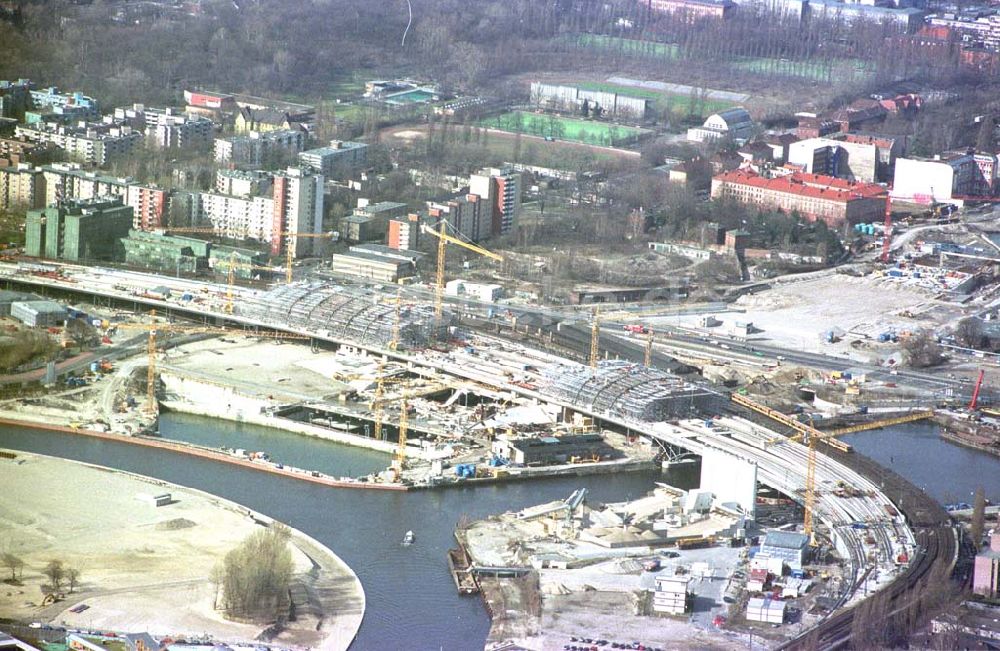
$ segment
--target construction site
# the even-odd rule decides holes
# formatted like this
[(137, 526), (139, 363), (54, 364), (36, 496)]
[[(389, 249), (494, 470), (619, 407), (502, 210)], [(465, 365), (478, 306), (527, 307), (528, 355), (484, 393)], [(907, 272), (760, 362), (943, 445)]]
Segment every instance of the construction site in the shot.
[[(100, 344), (45, 371), (44, 389), (3, 401), (3, 416), (114, 436), (336, 487), (405, 490), (695, 465), (701, 480), (693, 490), (659, 486), (649, 498), (623, 505), (589, 505), (584, 494), (458, 529), (458, 547), (449, 557), (459, 593), (481, 592), (494, 618), (493, 643), (515, 641), (531, 648), (560, 648), (581, 635), (589, 639), (640, 639), (656, 618), (652, 648), (681, 638), (697, 646), (729, 648), (747, 631), (778, 642), (817, 630), (836, 639), (846, 607), (882, 590), (898, 596), (956, 553), (933, 506), (906, 492), (906, 512), (837, 434), (936, 416), (978, 409), (981, 375), (971, 405), (963, 382), (918, 371), (898, 350), (911, 334), (876, 320), (897, 311), (900, 319), (958, 319), (970, 305), (988, 312), (994, 299), (954, 300), (956, 288), (931, 296), (923, 285), (878, 292), (884, 309), (840, 313), (844, 326), (813, 321), (818, 287), (859, 304), (844, 288), (871, 282), (899, 284), (899, 275), (821, 273), (762, 288), (732, 303), (534, 311), (514, 302), (445, 299), (443, 254), (435, 281), (428, 289), (333, 282), (319, 274), (263, 289), (233, 282), (215, 283), (66, 264), (28, 274), (18, 267), (5, 268), (9, 286), (37, 291), (98, 323)], [(385, 470), (358, 477), (328, 477), (314, 468), (293, 468), (267, 450), (211, 449), (156, 439), (158, 411), (172, 410), (254, 424), (385, 453)], [(750, 310), (783, 293), (812, 296), (808, 305), (787, 298), (770, 317)], [(813, 346), (795, 346), (783, 330), (809, 334)]]

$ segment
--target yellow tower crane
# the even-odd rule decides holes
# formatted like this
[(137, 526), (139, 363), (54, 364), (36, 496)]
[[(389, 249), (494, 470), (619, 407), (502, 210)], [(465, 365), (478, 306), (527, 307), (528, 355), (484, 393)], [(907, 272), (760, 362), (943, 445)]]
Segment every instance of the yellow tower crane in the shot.
[(445, 284), (446, 243), (450, 243), (466, 249), (499, 262), (503, 262), (503, 257), (484, 248), (464, 241), (446, 233), (447, 222), (442, 219), (439, 223), (439, 230), (435, 230), (426, 224), (421, 227), (422, 232), (432, 235), (438, 239), (437, 264), (435, 283), (435, 327), (440, 327), (443, 314), (443, 300)]
[(398, 441), (393, 466), (400, 478), (405, 465), (407, 433), (408, 429), (408, 404), (407, 395), (405, 392), (401, 398), (400, 407), (400, 412), (398, 426)]
[(325, 233), (297, 232), (286, 232), (282, 231), (277, 234), (281, 237), (289, 237), (289, 241), (285, 242), (286, 256), (286, 283), (290, 284), (293, 280), (293, 274), (292, 272), (295, 246), (292, 244), (299, 238), (332, 238), (335, 234), (331, 232)]
[(647, 336), (644, 353), (644, 365), (648, 368), (652, 366), (653, 345), (654, 339), (654, 332), (652, 328), (647, 328)]
[(227, 285), (225, 311), (228, 314), (232, 314), (234, 310), (234, 299), (235, 273), (237, 269), (260, 270), (274, 273), (276, 268), (237, 261), (237, 254), (234, 250), (231, 254), (228, 260), (219, 261), (217, 264), (221, 265), (226, 268), (227, 274)]
[(390, 350), (395, 351), (398, 349), (399, 344), (401, 321), (401, 289), (397, 289), (394, 307), (394, 318), (389, 345)]
[(816, 546), (814, 534), (814, 522), (816, 498), (816, 446), (820, 442), (847, 453), (853, 449), (850, 445), (836, 439), (833, 434), (824, 433), (789, 416), (759, 403), (741, 394), (735, 393), (730, 396), (733, 402), (759, 413), (796, 430), (797, 434), (787, 438), (781, 437), (769, 440), (768, 443), (783, 441), (804, 441), (808, 444), (805, 495), (804, 532), (809, 536), (811, 545)]
[(592, 315), (590, 349), (589, 362), (591, 368), (596, 369), (599, 359), (600, 325), (600, 307), (595, 307)]

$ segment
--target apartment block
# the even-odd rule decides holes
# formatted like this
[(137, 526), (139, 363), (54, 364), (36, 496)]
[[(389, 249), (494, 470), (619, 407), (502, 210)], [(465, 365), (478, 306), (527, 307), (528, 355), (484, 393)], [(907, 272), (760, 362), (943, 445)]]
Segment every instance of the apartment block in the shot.
[(168, 107), (163, 109), (148, 107), (141, 104), (134, 104), (130, 107), (117, 108), (114, 112), (111, 122), (127, 125), (145, 133), (147, 142), (155, 148), (166, 149), (206, 150), (211, 148), (214, 137), (214, 123), (207, 118), (195, 115), (187, 115)]
[(720, 19), (727, 18), (735, 10), (736, 5), (728, 0), (648, 0), (648, 6), (651, 11), (662, 14), (680, 16), (692, 20), (706, 18), (715, 18)]
[(99, 174), (95, 172), (83, 170), (79, 164), (73, 163), (56, 163), (41, 168), (45, 182), (45, 206), (51, 205), (63, 200), (75, 199), (80, 200), (92, 199), (99, 196), (126, 196), (129, 179), (112, 177)]
[(45, 180), (41, 170), (30, 165), (22, 164), (15, 167), (0, 167), (0, 211), (9, 211), (16, 212), (45, 207)]
[(16, 166), (23, 163), (42, 164), (55, 160), (59, 148), (49, 143), (39, 143), (17, 138), (0, 138), (0, 167), (9, 166)]
[(255, 171), (233, 170), (218, 170), (216, 174), (215, 189), (217, 193), (235, 196), (245, 197), (257, 195), (270, 195), (274, 175), (268, 172), (259, 170)]
[(63, 125), (55, 123), (44, 123), (33, 125), (19, 125), (15, 132), (16, 137), (39, 143), (51, 143), (64, 151), (69, 160), (85, 164), (101, 166), (128, 156), (143, 138), (142, 134), (130, 127), (103, 123), (80, 123), (72, 125)]
[(0, 117), (7, 118), (22, 119), (26, 110), (32, 108), (31, 90), (35, 87), (32, 81), (25, 79), (19, 79), (14, 81), (0, 80)]
[(386, 236), (389, 226), (389, 220), (405, 215), (407, 207), (405, 203), (387, 202), (370, 203), (368, 199), (361, 198), (353, 212), (341, 221), (340, 228), (342, 236), (349, 242), (359, 242), (380, 241)]
[(428, 202), (428, 215), (434, 222), (444, 218), (456, 230), (469, 240), (475, 242), (489, 238), (493, 232), (493, 205), (488, 199), (475, 194), (468, 195), (444, 202)]
[(238, 165), (257, 166), (267, 165), (269, 161), (286, 156), (294, 156), (302, 151), (305, 143), (306, 135), (301, 129), (291, 129), (262, 132), (251, 132), (246, 134), (224, 138), (216, 138), (214, 142), (214, 155), (216, 162)]
[(65, 93), (53, 86), (48, 88), (30, 91), (33, 108), (37, 110), (47, 110), (59, 114), (75, 115), (84, 120), (100, 120), (101, 116), (100, 108), (97, 100), (78, 92)]
[(170, 191), (151, 185), (129, 184), (126, 188), (125, 203), (133, 209), (133, 228), (143, 231), (147, 231), (164, 227), (167, 222), (166, 218), (170, 203), (171, 196)]
[(298, 233), (317, 234), (322, 233), (324, 204), (324, 176), (306, 169), (291, 167), (284, 172), (275, 175), (273, 183), (274, 210), (271, 243), (271, 254), (284, 252), (286, 246), (290, 247), (293, 257), (297, 258), (314, 254), (318, 247), (317, 237), (286, 237), (282, 233)]
[(121, 259), (124, 253), (119, 239), (127, 236), (133, 221), (132, 208), (125, 205), (119, 197), (99, 197), (91, 200), (67, 201), (59, 205), (27, 212), (25, 253), (30, 256), (64, 260), (75, 262), (84, 261)]
[(322, 174), (328, 178), (338, 176), (364, 166), (367, 160), (367, 145), (363, 143), (335, 140), (331, 140), (329, 146), (307, 150), (298, 154), (299, 163)]
[(711, 194), (713, 198), (728, 197), (747, 204), (790, 212), (796, 211), (809, 221), (822, 220), (831, 227), (881, 219), (884, 215), (887, 199), (886, 190), (878, 185), (855, 182), (828, 176), (799, 172), (775, 178), (764, 177), (748, 170), (735, 170), (713, 177)]
[[(298, 168), (289, 168), (285, 171), (269, 175), (269, 183), (260, 178), (249, 181), (251, 191), (255, 186), (260, 193), (235, 195), (218, 192), (199, 192), (193, 211), (193, 222), (208, 225), (220, 236), (232, 239), (252, 239), (269, 244), (271, 255), (283, 254), (291, 246), (293, 257), (310, 256), (315, 249), (315, 237), (289, 237), (289, 233), (303, 233), (318, 234), (322, 232), (323, 202), (323, 176)], [(223, 184), (233, 191), (247, 190), (235, 175), (220, 175)]]
[(485, 168), (478, 173), (470, 176), (470, 193), (485, 199), (491, 207), (490, 235), (495, 236), (508, 234), (514, 230), (517, 224), (521, 203), (522, 182), (520, 173), (516, 173), (509, 167), (502, 168)]
[(410, 213), (404, 217), (390, 219), (388, 227), (387, 244), (390, 248), (398, 250), (414, 250), (418, 247), (420, 230), (420, 215), (414, 213)]

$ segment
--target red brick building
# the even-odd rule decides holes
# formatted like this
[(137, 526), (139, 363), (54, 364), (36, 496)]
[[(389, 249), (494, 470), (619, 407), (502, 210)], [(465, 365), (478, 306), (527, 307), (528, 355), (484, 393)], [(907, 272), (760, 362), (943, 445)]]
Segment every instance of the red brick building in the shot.
[(747, 170), (735, 170), (713, 177), (711, 197), (728, 197), (746, 204), (789, 212), (796, 211), (809, 221), (823, 220), (827, 225), (836, 228), (846, 223), (850, 224), (880, 220), (884, 215), (887, 198), (887, 190), (879, 185), (855, 182), (828, 176), (798, 172), (786, 176), (767, 178)]

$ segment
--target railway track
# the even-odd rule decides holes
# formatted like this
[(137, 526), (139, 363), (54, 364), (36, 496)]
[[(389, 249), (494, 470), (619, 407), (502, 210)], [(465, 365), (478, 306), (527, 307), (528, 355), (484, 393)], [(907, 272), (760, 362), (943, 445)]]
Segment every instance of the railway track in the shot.
[[(942, 576), (949, 576), (958, 553), (953, 526), (945, 510), (922, 491), (892, 471), (863, 456), (831, 450), (823, 452), (857, 471), (880, 482), (885, 493), (893, 499), (912, 527), (920, 550), (911, 561), (907, 571), (883, 590), (886, 595), (888, 611), (883, 622), (870, 622), (874, 625), (887, 625), (890, 618), (908, 609), (918, 597), (918, 588), (937, 571), (943, 572)], [(798, 651), (826, 650), (850, 647), (855, 626), (854, 621), (858, 611), (856, 606), (830, 616), (804, 635), (779, 647), (783, 650)]]
[[(918, 591), (932, 575), (950, 576), (958, 556), (958, 549), (953, 526), (945, 510), (921, 490), (897, 474), (862, 455), (829, 449), (823, 452), (877, 483), (905, 516), (914, 533), (919, 550), (904, 573), (882, 590), (889, 602), (883, 625), (888, 625), (890, 618), (907, 610), (919, 596)], [(858, 610), (856, 604), (825, 619), (801, 636), (782, 645), (780, 649), (791, 651), (806, 651), (850, 648)], [(557, 331), (551, 330), (551, 346), (574, 352), (584, 363), (590, 347), (590, 330), (581, 325), (564, 325)], [(644, 350), (638, 344), (617, 338), (601, 336), (600, 352), (641, 363)], [(654, 352), (654, 366), (664, 370), (684, 373), (692, 368), (663, 353)], [(744, 418), (748, 417), (746, 410), (725, 409)], [(523, 338), (510, 331), (499, 335)], [(495, 325), (489, 323), (491, 334), (497, 334)]]

